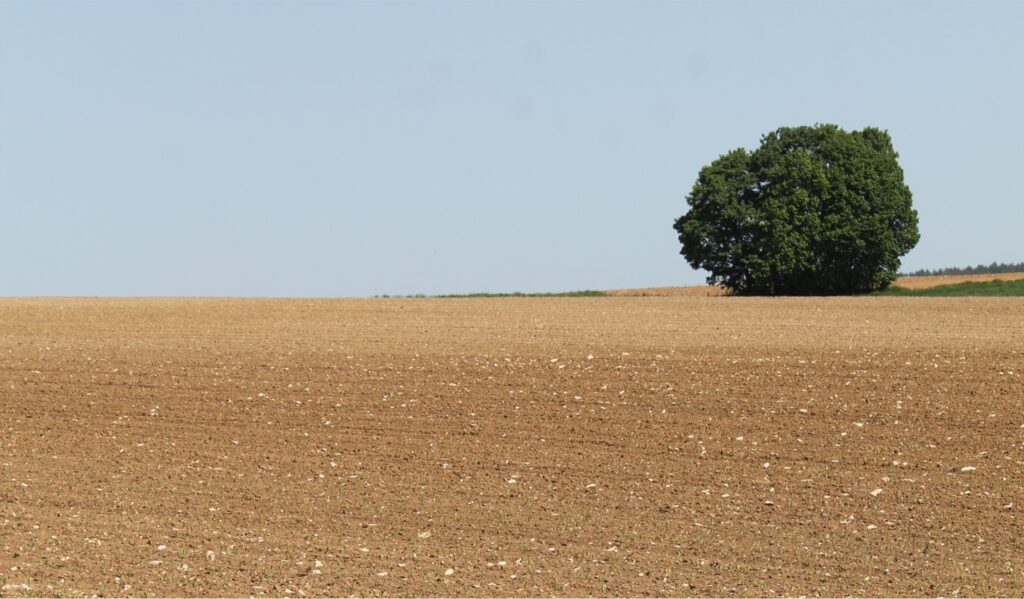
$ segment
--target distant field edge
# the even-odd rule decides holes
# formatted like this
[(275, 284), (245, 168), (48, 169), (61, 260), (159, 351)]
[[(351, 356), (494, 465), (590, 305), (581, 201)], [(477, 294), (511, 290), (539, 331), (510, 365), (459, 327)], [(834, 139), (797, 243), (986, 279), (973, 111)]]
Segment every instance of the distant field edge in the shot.
[(375, 298), (407, 298), (442, 299), (509, 298), (527, 298), (542, 297), (546, 298), (561, 297), (600, 297), (609, 296), (608, 292), (596, 290), (578, 290), (576, 291), (546, 292), (480, 292), (464, 294), (448, 294), (428, 295), (424, 294), (408, 295), (379, 295)]
[[(991, 273), (964, 275), (942, 275), (926, 276), (920, 275), (900, 277), (889, 289), (872, 295), (883, 296), (922, 296), (926, 297), (973, 296), (1017, 296), (1024, 295), (1024, 272), (1012, 272), (1008, 273)], [(610, 290), (605, 292), (607, 296), (622, 297), (717, 297), (729, 295), (727, 289), (720, 287), (705, 285), (701, 286), (667, 287)]]
[(1004, 279), (996, 279), (984, 281), (967, 281), (924, 288), (908, 288), (900, 286), (893, 286), (874, 295), (883, 296), (926, 297), (1017, 297), (1024, 296), (1024, 278), (1008, 280)]

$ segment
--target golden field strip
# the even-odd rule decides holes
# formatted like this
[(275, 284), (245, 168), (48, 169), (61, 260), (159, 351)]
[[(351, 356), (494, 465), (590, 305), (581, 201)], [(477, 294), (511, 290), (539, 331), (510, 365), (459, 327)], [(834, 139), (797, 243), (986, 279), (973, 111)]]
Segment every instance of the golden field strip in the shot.
[[(892, 286), (915, 290), (926, 289), (941, 286), (965, 283), (977, 283), (997, 280), (1008, 281), (1014, 281), (1024, 279), (1024, 273), (985, 273), (987, 274), (899, 277)], [(726, 289), (719, 287), (714, 287), (706, 286), (665, 287), (634, 289), (622, 289), (607, 291), (608, 295), (623, 297), (639, 296), (644, 297), (709, 297), (726, 295)]]
[(1024, 595), (1024, 303), (1017, 298), (836, 298), (607, 297), (431, 300), (0, 299), (0, 587), (2, 596), (75, 595), (361, 595), (529, 596)]

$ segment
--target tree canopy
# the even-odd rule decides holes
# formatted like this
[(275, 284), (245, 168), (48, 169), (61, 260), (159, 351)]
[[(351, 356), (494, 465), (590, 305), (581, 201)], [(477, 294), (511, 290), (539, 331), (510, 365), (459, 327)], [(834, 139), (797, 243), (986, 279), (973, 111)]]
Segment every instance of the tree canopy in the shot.
[(834, 125), (823, 125), (781, 128), (762, 137), (760, 146), (752, 152), (737, 148), (702, 168), (687, 201), (690, 210), (674, 222), (685, 258), (691, 266), (709, 271), (708, 284), (724, 285), (739, 295), (828, 295), (866, 292), (886, 288), (897, 276), (901, 259), (919, 240), (917, 214), (888, 132), (873, 128), (847, 132)]

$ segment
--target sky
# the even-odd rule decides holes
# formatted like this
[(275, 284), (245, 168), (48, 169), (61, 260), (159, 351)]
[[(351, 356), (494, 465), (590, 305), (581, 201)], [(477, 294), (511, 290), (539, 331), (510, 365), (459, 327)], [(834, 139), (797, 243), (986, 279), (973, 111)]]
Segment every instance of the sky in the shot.
[(703, 284), (704, 275), (684, 262), (672, 223), (687, 210), (686, 199), (700, 168), (735, 147), (756, 148), (762, 135), (783, 126), (835, 123), (848, 130), (872, 126), (889, 130), (919, 213), (921, 241), (903, 260), (903, 270), (1024, 261), (1024, 201), (1019, 184), (1024, 147), (1024, 2), (477, 2), (1, 1), (0, 12), (0, 295), (321, 297), (628, 288)]

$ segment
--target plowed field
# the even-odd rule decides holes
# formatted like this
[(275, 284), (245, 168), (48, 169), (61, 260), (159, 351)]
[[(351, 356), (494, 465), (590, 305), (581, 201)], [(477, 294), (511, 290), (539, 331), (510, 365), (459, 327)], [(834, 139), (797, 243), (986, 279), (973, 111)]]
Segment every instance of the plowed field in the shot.
[(1024, 595), (1024, 303), (1014, 298), (884, 298), (772, 299), (672, 297), (437, 300), (0, 300), (0, 595), (443, 595), (447, 596), (596, 595)]

